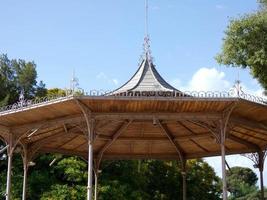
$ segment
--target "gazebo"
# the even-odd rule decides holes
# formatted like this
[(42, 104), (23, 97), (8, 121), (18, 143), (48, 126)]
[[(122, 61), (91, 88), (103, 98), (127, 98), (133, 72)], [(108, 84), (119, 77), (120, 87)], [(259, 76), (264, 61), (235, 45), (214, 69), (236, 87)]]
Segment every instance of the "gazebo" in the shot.
[[(27, 172), (29, 163), (38, 153), (60, 153), (66, 155), (76, 155), (88, 159), (88, 174), (87, 199), (92, 200), (93, 186), (92, 182), (94, 177), (96, 186), (98, 173), (102, 160), (149, 159), (178, 160), (181, 164), (183, 173), (183, 199), (186, 200), (186, 160), (212, 156), (221, 156), (223, 184), (223, 199), (227, 200), (227, 193), (225, 159), (225, 155), (247, 153), (255, 153), (258, 157), (259, 168), (262, 173), (267, 143), (267, 103), (264, 99), (242, 93), (237, 89), (234, 95), (230, 92), (182, 92), (173, 87), (164, 80), (157, 71), (150, 54), (149, 47), (149, 38), (145, 37), (145, 50), (142, 61), (137, 71), (130, 80), (118, 89), (107, 93), (92, 91), (88, 94), (80, 95), (73, 94), (62, 97), (47, 98), (28, 101), (22, 99), (16, 104), (1, 109), (0, 116), (0, 137), (6, 144), (8, 160), (6, 200), (10, 200), (11, 182), (12, 157), (16, 148), (21, 147), (23, 156), (24, 170), (23, 191), (22, 200), (26, 199)], [(97, 191), (95, 186), (95, 200), (97, 197)], [(261, 175), (261, 182), (263, 185), (263, 179)]]

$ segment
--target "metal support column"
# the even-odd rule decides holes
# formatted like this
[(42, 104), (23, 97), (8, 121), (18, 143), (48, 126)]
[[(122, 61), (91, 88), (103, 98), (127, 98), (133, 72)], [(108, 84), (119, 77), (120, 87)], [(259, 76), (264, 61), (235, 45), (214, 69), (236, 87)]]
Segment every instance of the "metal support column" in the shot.
[(28, 167), (24, 166), (24, 170), (23, 183), (23, 189), (22, 200), (26, 200), (26, 196), (27, 192), (26, 194), (27, 186), (27, 177)]
[(88, 106), (79, 100), (76, 100), (77, 105), (79, 106), (85, 119), (87, 127), (88, 149), (88, 173), (87, 192), (87, 200), (92, 200), (92, 191), (93, 173), (93, 151), (94, 133), (94, 119), (92, 118), (92, 114), (91, 110), (87, 107)]
[(225, 152), (225, 143), (223, 142), (221, 142), (221, 153), (222, 169), (222, 173), (223, 189), (223, 200), (227, 200), (227, 189), (226, 174), (226, 167)]
[(22, 159), (23, 157), (23, 167), (24, 171), (23, 180), (23, 187), (22, 200), (26, 200), (27, 190), (26, 192), (27, 188), (27, 180), (28, 172), (27, 174), (28, 170), (28, 153), (26, 148), (24, 148), (24, 153)]
[(11, 179), (12, 163), (13, 151), (9, 150), (8, 155), (8, 165), (7, 174), (7, 178), (6, 193), (6, 200), (10, 200), (11, 198)]
[(9, 135), (8, 144), (9, 145), (7, 149), (8, 161), (7, 176), (6, 193), (6, 200), (10, 200), (11, 198), (11, 179), (12, 173), (11, 175), (12, 171), (12, 161), (14, 149), (13, 146), (13, 137), (12, 133), (8, 133), (11, 135)]
[(92, 187), (93, 171), (93, 144), (92, 137), (92, 133), (89, 133), (88, 142), (88, 175), (87, 192), (87, 200), (92, 200)]
[(221, 151), (221, 159), (222, 171), (222, 175), (223, 191), (223, 200), (227, 200), (227, 190), (226, 173), (226, 167), (225, 150), (225, 145), (226, 129), (226, 124), (223, 123), (223, 121), (220, 121), (219, 125), (220, 129), (220, 138), (219, 136)]

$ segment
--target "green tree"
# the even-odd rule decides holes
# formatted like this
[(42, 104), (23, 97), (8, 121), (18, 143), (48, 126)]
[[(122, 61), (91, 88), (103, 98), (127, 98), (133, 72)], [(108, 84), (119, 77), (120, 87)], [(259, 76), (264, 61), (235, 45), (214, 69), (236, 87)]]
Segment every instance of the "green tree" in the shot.
[(199, 160), (192, 160), (188, 161), (188, 170), (187, 174), (188, 188), (188, 194), (190, 194), (188, 197), (189, 200), (218, 200), (220, 199), (221, 191), (221, 181), (219, 177), (215, 174), (215, 172), (211, 166), (206, 162), (201, 159), (197, 159)]
[(56, 95), (62, 96), (66, 95), (66, 91), (62, 89), (58, 88), (51, 88), (53, 89), (49, 89), (47, 92), (47, 96), (58, 96)]
[(3, 54), (4, 55), (0, 55), (0, 107), (6, 105), (11, 102), (13, 101), (13, 103), (18, 95), (16, 89), (15, 78), (14, 73), (11, 66), (11, 62), (8, 58), (7, 55)]
[[(64, 156), (64, 157), (57, 156), (57, 158), (62, 158), (52, 165), (51, 164), (51, 157), (50, 160), (50, 166), (47, 162), (45, 166), (48, 167), (51, 174), (50, 176), (54, 178), (53, 182), (49, 184), (49, 188), (45, 191), (41, 193), (38, 199), (45, 200), (50, 200), (54, 199), (61, 200), (81, 200), (86, 198), (86, 192), (87, 172), (86, 174), (87, 168), (87, 163), (79, 158), (77, 157), (68, 157)], [(36, 199), (35, 197), (31, 199)]]
[[(146, 178), (144, 175), (144, 170), (140, 170), (139, 161), (116, 161), (112, 162), (108, 161), (102, 162), (102, 172), (99, 178), (99, 199), (102, 200), (117, 200), (115, 199), (140, 200), (151, 199), (147, 193), (144, 190), (146, 183)], [(141, 168), (144, 169), (144, 163), (143, 161)]]
[(226, 30), (221, 53), (217, 55), (216, 59), (218, 63), (230, 66), (245, 68), (249, 69), (254, 78), (258, 79), (258, 80), (265, 90), (267, 92), (267, 1), (264, 0), (259, 1), (262, 6), (257, 12), (251, 14), (247, 14), (236, 19), (231, 20), (229, 25)]
[[(147, 161), (126, 161), (104, 162), (103, 165), (103, 170), (100, 177), (99, 184), (99, 199), (104, 200), (112, 199), (147, 200), (153, 199), (158, 200), (182, 199), (182, 184), (181, 169), (179, 163), (175, 161), (145, 160)], [(221, 192), (220, 189), (220, 179), (216, 175), (214, 171), (207, 163), (202, 160), (192, 160), (188, 162), (187, 182), (188, 188), (188, 199), (191, 200), (205, 200), (213, 200), (220, 199)]]
[(231, 170), (228, 170), (227, 173), (228, 189), (231, 194), (231, 198), (234, 199), (239, 198), (243, 198), (249, 195), (252, 196), (256, 194), (257, 194), (257, 189), (256, 184), (258, 179), (256, 174), (250, 169), (249, 168), (237, 167), (232, 167)]
[(46, 94), (45, 84), (41, 81), (38, 85), (37, 82), (37, 76), (36, 65), (33, 61), (29, 62), (21, 59), (14, 59), (10, 60), (5, 53), (0, 56), (0, 107), (5, 105), (12, 104), (18, 101), (20, 93), (23, 91), (26, 99), (31, 99), (37, 96), (45, 96)]

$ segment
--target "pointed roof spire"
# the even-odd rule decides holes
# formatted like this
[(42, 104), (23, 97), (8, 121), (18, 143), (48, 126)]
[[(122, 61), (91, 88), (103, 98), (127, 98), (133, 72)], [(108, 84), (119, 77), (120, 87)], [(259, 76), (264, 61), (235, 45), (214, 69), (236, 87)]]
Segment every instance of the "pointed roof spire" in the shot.
[(149, 62), (150, 64), (152, 61), (152, 57), (150, 47), (150, 38), (148, 32), (148, 0), (145, 0), (145, 34), (143, 47), (144, 49), (144, 59), (147, 59)]
[(166, 93), (171, 93), (177, 95), (183, 95), (183, 93), (170, 85), (165, 81), (157, 71), (153, 62), (150, 47), (150, 40), (148, 32), (148, 0), (145, 0), (145, 34), (143, 47), (144, 49), (144, 54), (140, 65), (136, 73), (132, 77), (129, 81), (116, 90), (105, 95), (131, 95), (135, 96), (141, 93), (146, 93), (146, 96), (155, 96), (160, 94), (164, 96), (169, 94)]

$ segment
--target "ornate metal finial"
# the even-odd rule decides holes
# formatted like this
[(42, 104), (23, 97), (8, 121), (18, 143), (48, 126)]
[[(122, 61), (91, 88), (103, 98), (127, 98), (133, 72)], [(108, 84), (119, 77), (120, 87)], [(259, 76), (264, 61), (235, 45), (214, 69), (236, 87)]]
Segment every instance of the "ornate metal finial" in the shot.
[(241, 85), (241, 81), (240, 80), (236, 80), (234, 85), (233, 86), (230, 90), (230, 95), (234, 97), (241, 97), (245, 94)]
[(19, 96), (19, 102), (21, 103), (25, 101), (24, 90), (22, 89)]
[(243, 94), (244, 94), (241, 84), (241, 81), (240, 80), (236, 80), (234, 87), (235, 87), (237, 92), (237, 96), (239, 97)]
[(70, 93), (73, 94), (74, 94), (77, 89), (79, 85), (78, 81), (79, 81), (77, 77), (75, 75), (75, 70), (73, 70), (73, 73), (70, 85)]
[(24, 89), (21, 89), (19, 97), (19, 100), (17, 104), (19, 107), (22, 107), (26, 105), (26, 102), (24, 93)]

